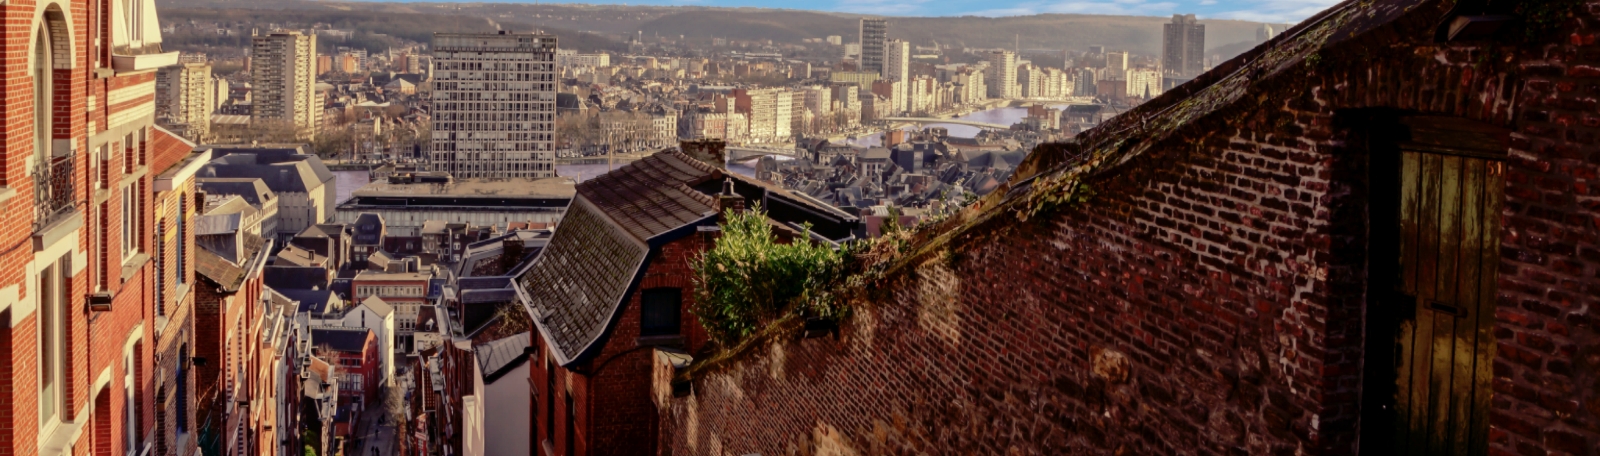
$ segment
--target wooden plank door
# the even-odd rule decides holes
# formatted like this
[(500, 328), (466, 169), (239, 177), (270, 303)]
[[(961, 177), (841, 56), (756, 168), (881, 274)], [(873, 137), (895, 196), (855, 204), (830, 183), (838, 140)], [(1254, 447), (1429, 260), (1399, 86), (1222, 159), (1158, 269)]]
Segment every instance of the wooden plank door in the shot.
[(1396, 343), (1396, 386), (1395, 397), (1397, 433), (1395, 454), (1420, 455), (1479, 455), (1487, 453), (1488, 417), (1495, 341), (1492, 334), (1500, 231), (1499, 217), (1504, 170), (1502, 160), (1471, 153), (1444, 153), (1432, 147), (1403, 147), (1401, 168), (1400, 245), (1400, 292), (1414, 307), (1399, 324)]

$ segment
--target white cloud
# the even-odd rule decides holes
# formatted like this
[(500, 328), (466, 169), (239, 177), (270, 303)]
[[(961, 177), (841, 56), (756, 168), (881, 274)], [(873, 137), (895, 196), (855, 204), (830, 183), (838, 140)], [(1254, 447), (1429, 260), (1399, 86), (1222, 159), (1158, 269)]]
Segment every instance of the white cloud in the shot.
[(1205, 6), (1209, 6), (1217, 4), (1217, 0), (1203, 0), (1199, 2), (1199, 5)]

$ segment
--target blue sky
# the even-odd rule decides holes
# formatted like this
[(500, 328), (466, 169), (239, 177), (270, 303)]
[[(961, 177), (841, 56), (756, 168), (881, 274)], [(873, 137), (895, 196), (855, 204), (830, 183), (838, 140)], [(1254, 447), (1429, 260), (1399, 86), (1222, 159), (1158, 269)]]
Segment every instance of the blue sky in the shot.
[[(1338, 0), (819, 0), (809, 1), (773, 0), (622, 0), (630, 4), (722, 6), (744, 6), (817, 10), (897, 16), (958, 16), (962, 15), (1007, 16), (1054, 13), (1166, 16), (1176, 13), (1194, 13), (1203, 18), (1232, 19), (1277, 23), (1295, 23), (1335, 4)], [(609, 1), (591, 3), (622, 3)]]

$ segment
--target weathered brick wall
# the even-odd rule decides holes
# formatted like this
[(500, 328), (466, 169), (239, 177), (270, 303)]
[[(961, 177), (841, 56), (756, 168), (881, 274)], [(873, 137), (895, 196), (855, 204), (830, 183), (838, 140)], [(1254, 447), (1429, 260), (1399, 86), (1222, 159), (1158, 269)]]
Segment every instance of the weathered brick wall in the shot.
[[(797, 340), (790, 331), (701, 374), (693, 380), (693, 394), (663, 408), (663, 438), (672, 454), (825, 454), (929, 452), (952, 454), (1288, 454), (1350, 454), (1358, 444), (1366, 277), (1368, 156), (1357, 125), (1372, 109), (1459, 117), (1514, 129), (1507, 165), (1491, 441), (1494, 452), (1522, 454), (1596, 454), (1600, 445), (1600, 337), (1593, 314), (1600, 297), (1600, 190), (1591, 188), (1600, 164), (1595, 97), (1600, 88), (1594, 32), (1597, 4), (1580, 9), (1565, 31), (1523, 43), (1516, 35), (1489, 49), (1481, 42), (1435, 45), (1432, 32), (1448, 6), (1429, 1), (1404, 13), (1384, 9), (1334, 20), (1388, 20), (1354, 37), (1338, 34), (1309, 57), (1280, 68), (1253, 69), (1247, 62), (1276, 56), (1249, 53), (1197, 81), (1080, 137), (1080, 144), (1116, 144), (1139, 155), (1087, 180), (1093, 198), (1023, 222), (1002, 213), (865, 288), (839, 339)], [(1221, 106), (1214, 90), (1186, 104), (1187, 92), (1228, 77), (1252, 81)], [(1147, 124), (1192, 114), (1169, 130), (1151, 130)], [(1299, 37), (1293, 31), (1272, 44), (1290, 48)], [(1043, 155), (1030, 163), (1042, 168), (1063, 158)]]
[[(642, 291), (654, 288), (681, 288), (683, 301), (680, 319), (685, 349), (694, 350), (703, 345), (708, 337), (689, 310), (694, 303), (692, 273), (689, 261), (707, 245), (699, 233), (666, 244), (652, 257), (636, 291), (632, 294), (600, 354), (578, 369), (576, 373), (557, 367), (555, 420), (557, 433), (554, 439), (545, 433), (543, 423), (552, 417), (545, 413), (545, 353), (530, 354), (532, 393), (537, 406), (533, 411), (536, 448), (543, 439), (549, 439), (559, 455), (566, 450), (564, 393), (572, 391), (578, 424), (576, 455), (627, 455), (656, 453), (657, 414), (649, 396), (651, 380), (651, 347), (639, 345)], [(545, 344), (541, 340), (534, 343), (543, 350)]]

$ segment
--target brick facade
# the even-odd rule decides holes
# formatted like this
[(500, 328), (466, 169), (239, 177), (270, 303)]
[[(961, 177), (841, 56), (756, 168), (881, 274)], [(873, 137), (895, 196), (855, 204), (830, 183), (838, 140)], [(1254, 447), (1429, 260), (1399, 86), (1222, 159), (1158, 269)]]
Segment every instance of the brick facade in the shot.
[[(543, 339), (535, 337), (533, 343), (541, 348), (530, 354), (530, 379), (533, 402), (532, 419), (535, 452), (542, 454), (548, 450), (553, 455), (569, 454), (585, 456), (655, 454), (658, 431), (656, 411), (650, 400), (651, 346), (640, 344), (641, 291), (659, 288), (677, 288), (681, 290), (682, 304), (680, 318), (683, 340), (678, 346), (690, 351), (697, 350), (706, 343), (708, 336), (689, 310), (694, 303), (691, 260), (708, 246), (702, 234), (693, 234), (666, 244), (650, 257), (644, 276), (625, 304), (621, 315), (599, 355), (574, 370), (550, 363)], [(568, 422), (565, 397), (571, 394), (576, 424), (573, 443), (566, 440)], [(549, 388), (550, 365), (554, 367), (554, 389)], [(554, 420), (555, 436), (546, 431), (549, 421)], [(554, 408), (547, 407), (549, 401), (554, 401)]]
[[(1190, 83), (1078, 137), (1078, 145), (1041, 148), (1019, 170), (1010, 199), (993, 198), (971, 224), (946, 223), (950, 241), (923, 241), (910, 251), (922, 252), (861, 292), (840, 337), (796, 340), (788, 330), (719, 366), (694, 372), (692, 394), (662, 407), (663, 454), (824, 454), (936, 452), (966, 454), (1352, 454), (1360, 445), (1368, 284), (1369, 205), (1386, 197), (1368, 177), (1381, 153), (1368, 139), (1399, 116), (1424, 114), (1462, 119), (1511, 130), (1502, 204), (1492, 410), (1487, 445), (1493, 454), (1600, 454), (1600, 336), (1593, 310), (1600, 301), (1600, 191), (1593, 186), (1600, 164), (1595, 113), (1600, 61), (1595, 42), (1600, 3), (1581, 4), (1556, 32), (1508, 31), (1489, 39), (1436, 43), (1435, 30), (1453, 2), (1383, 1), (1344, 3)], [(1087, 201), (1018, 221), (1041, 201), (1030, 197), (1060, 176), (1076, 176), (1094, 193)], [(1080, 153), (1092, 160), (1083, 169), (1058, 167)]]
[[(150, 262), (154, 221), (152, 180), (165, 169), (154, 165), (151, 155), (185, 156), (188, 148), (153, 149), (143, 140), (152, 134), (153, 118), (138, 113), (154, 99), (137, 93), (153, 81), (153, 72), (111, 67), (108, 4), (78, 0), (21, 0), (0, 5), (0, 31), (8, 44), (0, 61), (0, 117), (7, 120), (0, 130), (0, 212), (0, 367), (0, 455), (71, 454), (124, 454), (150, 444), (156, 418), (154, 379), (158, 324), (152, 292), (154, 261)], [(67, 266), (59, 306), (62, 339), (59, 417), (46, 424), (41, 417), (41, 275), (52, 263)], [(34, 44), (42, 33), (50, 38), (49, 94), (35, 97)], [(46, 187), (34, 185), (46, 162), (73, 172)], [(62, 212), (43, 214), (37, 199), (48, 188), (61, 195)], [(36, 101), (50, 101), (49, 128), (35, 124)], [(42, 129), (49, 149), (35, 156), (34, 129)], [(108, 295), (110, 309), (89, 307), (90, 294)], [(139, 245), (124, 249), (122, 228), (132, 226), (131, 239)], [(136, 220), (124, 220), (124, 200), (135, 207)], [(95, 39), (107, 45), (93, 49)], [(135, 427), (127, 427), (131, 413)]]

